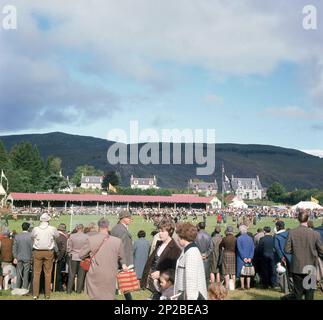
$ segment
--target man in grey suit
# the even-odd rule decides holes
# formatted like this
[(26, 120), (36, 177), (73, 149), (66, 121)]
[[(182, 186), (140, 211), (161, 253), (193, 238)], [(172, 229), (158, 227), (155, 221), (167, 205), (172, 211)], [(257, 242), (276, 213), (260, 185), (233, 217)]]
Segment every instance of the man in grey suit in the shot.
[(307, 227), (307, 223), (309, 219), (309, 214), (305, 210), (301, 210), (298, 215), (298, 219), (300, 223), (299, 227), (290, 231), (285, 248), (285, 252), (292, 254), (292, 258), (290, 270), (291, 271), (294, 283), (294, 292), (297, 300), (302, 300), (302, 296), (305, 294), (305, 300), (313, 300), (315, 290), (311, 287), (304, 286), (304, 278), (309, 275), (306, 267), (316, 267), (318, 256), (323, 256), (323, 245), (321, 241), (319, 233)]
[(14, 263), (17, 267), (17, 288), (20, 289), (22, 284), (22, 288), (28, 290), (29, 286), (29, 274), (31, 269), (31, 265), (33, 254), (32, 249), (33, 251), (33, 241), (31, 237), (31, 233), (29, 231), (30, 224), (26, 222), (22, 224), (22, 228), (23, 232), (17, 235), (14, 240), (13, 247), (13, 251)]
[[(130, 233), (129, 232), (129, 225), (131, 224), (132, 220), (132, 216), (130, 212), (128, 211), (122, 211), (119, 215), (119, 223), (113, 228), (110, 235), (118, 238), (122, 240), (124, 258), (124, 262), (127, 266), (128, 267), (133, 264), (133, 253), (134, 251), (132, 237)], [(128, 300), (132, 300), (132, 297), (130, 293), (126, 293), (125, 295), (125, 299)]]

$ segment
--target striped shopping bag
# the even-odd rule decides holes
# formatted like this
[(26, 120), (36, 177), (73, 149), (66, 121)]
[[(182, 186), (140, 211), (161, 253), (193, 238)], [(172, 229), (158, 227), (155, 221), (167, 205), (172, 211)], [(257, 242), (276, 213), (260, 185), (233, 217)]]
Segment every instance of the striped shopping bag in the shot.
[(137, 278), (136, 272), (135, 271), (131, 271), (127, 272), (121, 271), (123, 272), (119, 272), (117, 276), (118, 288), (121, 293), (122, 294), (131, 292), (140, 291), (141, 289), (140, 285), (140, 281)]

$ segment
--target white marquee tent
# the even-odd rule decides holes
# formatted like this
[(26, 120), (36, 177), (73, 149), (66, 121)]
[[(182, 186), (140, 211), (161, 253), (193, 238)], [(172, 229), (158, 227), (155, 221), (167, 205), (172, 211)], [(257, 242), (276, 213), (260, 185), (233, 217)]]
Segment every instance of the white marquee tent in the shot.
[(236, 199), (234, 199), (233, 202), (228, 205), (228, 206), (232, 208), (243, 209), (247, 209), (248, 207), (248, 206), (244, 201)]
[(299, 209), (311, 210), (318, 209), (323, 209), (323, 207), (316, 203), (308, 201), (302, 201), (300, 202), (291, 208), (293, 212)]

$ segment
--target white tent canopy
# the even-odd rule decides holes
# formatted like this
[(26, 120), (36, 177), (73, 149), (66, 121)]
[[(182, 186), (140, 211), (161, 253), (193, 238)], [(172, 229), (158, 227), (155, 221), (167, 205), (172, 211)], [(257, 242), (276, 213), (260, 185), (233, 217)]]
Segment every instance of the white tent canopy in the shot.
[(229, 204), (229, 207), (234, 208), (243, 209), (247, 209), (248, 207), (248, 205), (241, 200), (235, 199), (234, 199), (232, 203)]
[(302, 201), (300, 202), (291, 208), (293, 212), (300, 209), (311, 210), (319, 209), (323, 209), (323, 207), (316, 203), (308, 201)]

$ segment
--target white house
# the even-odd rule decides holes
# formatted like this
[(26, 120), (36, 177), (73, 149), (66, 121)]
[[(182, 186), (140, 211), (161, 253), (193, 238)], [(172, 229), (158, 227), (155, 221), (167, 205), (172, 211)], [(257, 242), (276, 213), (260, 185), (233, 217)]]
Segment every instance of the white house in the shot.
[(218, 186), (216, 181), (212, 182), (197, 181), (191, 180), (189, 182), (189, 187), (192, 191), (194, 194), (201, 193), (205, 193), (207, 197), (208, 196), (211, 196), (216, 195), (218, 190)]
[(132, 189), (139, 189), (143, 190), (152, 189), (159, 189), (159, 187), (157, 185), (157, 181), (156, 176), (155, 176), (151, 178), (137, 178), (132, 175), (130, 180), (130, 184)]
[(224, 189), (225, 193), (233, 193), (239, 198), (243, 200), (250, 200), (261, 199), (265, 197), (265, 193), (260, 181), (259, 176), (255, 178), (235, 178), (233, 175), (232, 178), (228, 181), (224, 183)]
[(81, 181), (81, 188), (88, 189), (100, 189), (101, 191), (102, 187), (103, 177), (101, 176), (84, 176), (83, 174)]

